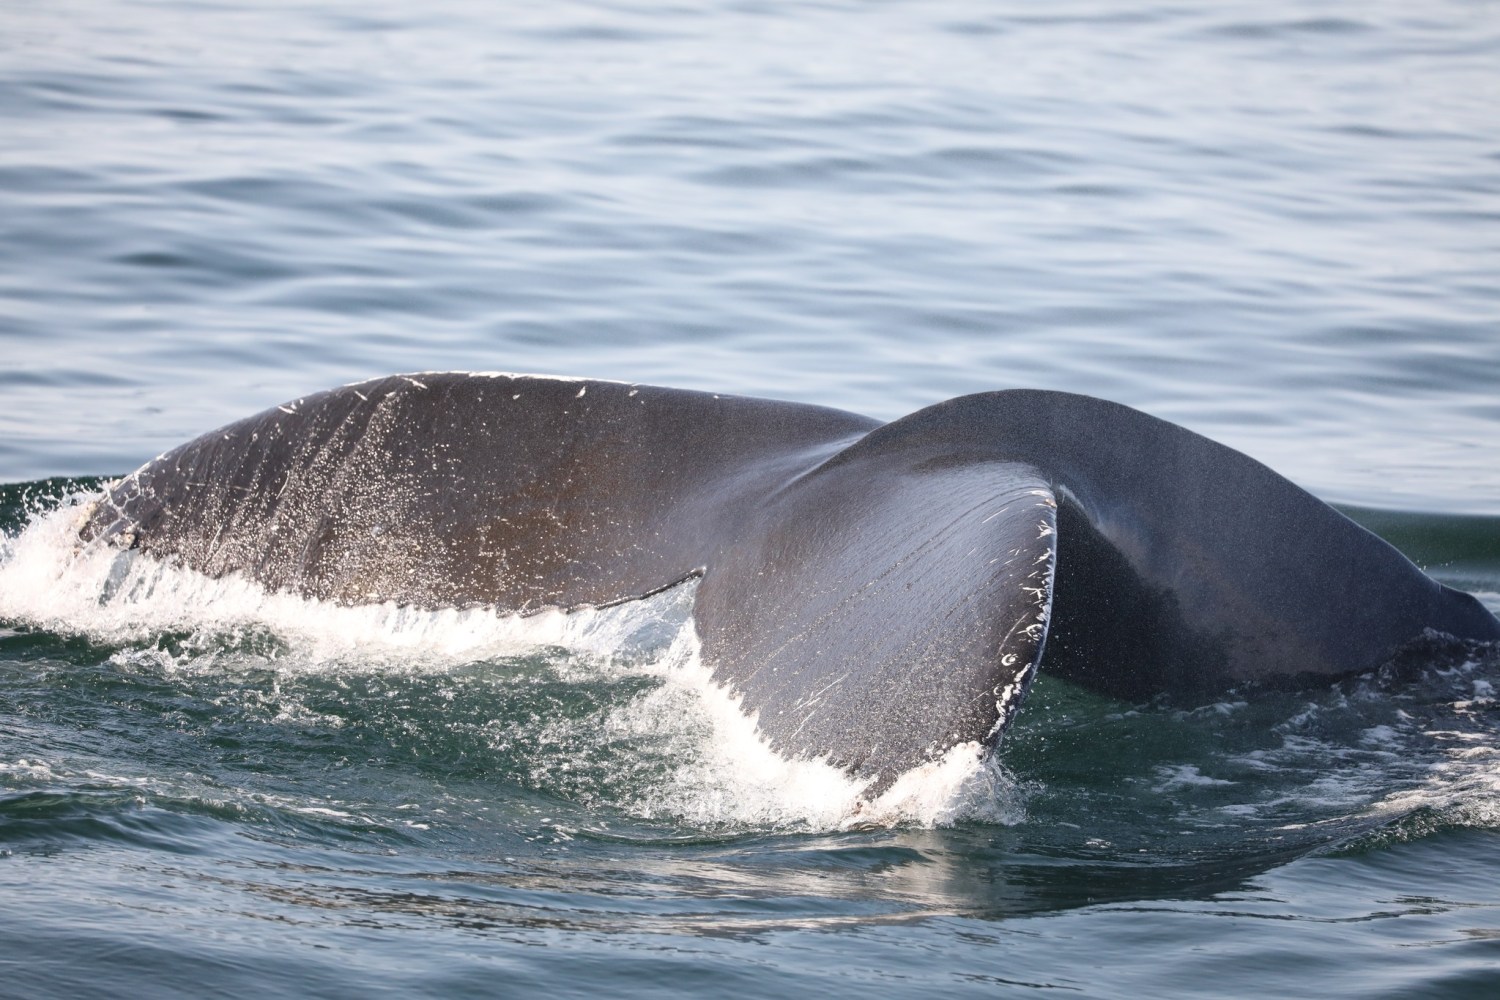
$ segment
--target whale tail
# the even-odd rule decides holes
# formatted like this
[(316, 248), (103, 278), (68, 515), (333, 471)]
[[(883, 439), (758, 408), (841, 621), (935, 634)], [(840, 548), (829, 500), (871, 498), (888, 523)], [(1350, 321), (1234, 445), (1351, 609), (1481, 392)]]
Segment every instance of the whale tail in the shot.
[(995, 744), (1039, 666), (1104, 693), (1136, 699), (1162, 692), (1206, 692), (1246, 683), (1288, 684), (1373, 670), (1430, 629), (1466, 639), (1500, 640), (1500, 624), (1472, 597), (1435, 583), (1392, 547), (1256, 461), (1184, 429), (1115, 403), (1064, 393), (1016, 390), (961, 397), (885, 425), (850, 413), (796, 404), (596, 381), (453, 373), (389, 377), (317, 394), (214, 431), (165, 454), (107, 489), (80, 534), (173, 559), (212, 576), (237, 571), (269, 587), (342, 603), (394, 602), (428, 607), (482, 605), (515, 612), (619, 603), (701, 576), (693, 613), (706, 661), (780, 752), (825, 758), (881, 789), (903, 771), (964, 742)]

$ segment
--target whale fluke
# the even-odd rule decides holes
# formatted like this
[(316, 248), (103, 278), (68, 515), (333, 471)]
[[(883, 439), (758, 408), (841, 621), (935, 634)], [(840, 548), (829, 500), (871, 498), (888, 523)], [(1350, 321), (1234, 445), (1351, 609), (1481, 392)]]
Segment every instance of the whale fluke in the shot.
[(960, 397), (886, 424), (831, 408), (602, 381), (499, 374), (431, 373), (375, 379), (306, 397), (201, 436), (110, 485), (84, 521), (81, 538), (140, 550), (213, 576), (238, 572), (272, 589), (345, 604), (391, 602), (428, 608), (486, 606), (509, 612), (601, 606), (637, 599), (699, 576), (693, 616), (707, 665), (738, 695), (772, 745), (787, 755), (822, 756), (880, 790), (905, 770), (971, 740), (993, 747), (1021, 702), (1038, 666), (1110, 695), (1202, 694), (1246, 683), (1292, 684), (1371, 671), (1424, 635), (1500, 641), (1500, 623), (1471, 596), (1435, 583), (1394, 548), (1256, 461), (1190, 431), (1115, 403), (1056, 391), (1012, 390)]

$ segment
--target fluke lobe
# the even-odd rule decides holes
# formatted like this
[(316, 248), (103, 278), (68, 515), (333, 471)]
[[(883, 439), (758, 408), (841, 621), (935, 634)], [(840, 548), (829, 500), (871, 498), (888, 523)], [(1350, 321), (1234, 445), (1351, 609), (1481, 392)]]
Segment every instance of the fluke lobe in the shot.
[(1189, 431), (1113, 402), (1053, 391), (1011, 390), (959, 397), (888, 423), (817, 406), (609, 382), (501, 374), (440, 373), (385, 377), (308, 396), (214, 431), (172, 450), (108, 487), (81, 527), (81, 537), (136, 549), (215, 577), (236, 572), (271, 588), (344, 604), (391, 602), (428, 608), (484, 605), (508, 612), (601, 606), (639, 598), (699, 576), (693, 616), (705, 660), (780, 753), (823, 757), (881, 791), (900, 773), (969, 740), (992, 747), (1018, 707), (1039, 665), (1104, 693), (1137, 699), (1162, 692), (1202, 694), (1251, 681), (1283, 685), (1374, 670), (1423, 635), (1500, 640), (1500, 623), (1471, 596), (1435, 583), (1394, 548), (1253, 459)]

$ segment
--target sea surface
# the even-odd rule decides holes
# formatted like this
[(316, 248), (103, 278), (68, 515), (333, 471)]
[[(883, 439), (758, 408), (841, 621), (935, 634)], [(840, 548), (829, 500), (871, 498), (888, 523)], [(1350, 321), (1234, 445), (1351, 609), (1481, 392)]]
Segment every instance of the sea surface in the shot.
[(485, 611), (329, 607), (163, 566), (126, 573), (71, 542), (77, 499), (189, 437), (311, 391), (389, 372), (470, 369), (581, 375), (801, 400), (890, 419), (961, 393), (1030, 385), (1105, 396), (1183, 424), (1256, 456), (1388, 538), (1436, 576), (1500, 610), (1500, 6), (1480, 0), (1172, 3), (1129, 0), (629, 3), (0, 0), (0, 997), (709, 996), (1486, 997), (1500, 996), (1500, 656), (1482, 649), (1296, 693), (1239, 692), (1202, 705), (1114, 703), (1043, 676), (999, 752), (870, 810), (842, 774), (772, 755), (698, 662), (686, 588), (603, 611), (515, 619)]

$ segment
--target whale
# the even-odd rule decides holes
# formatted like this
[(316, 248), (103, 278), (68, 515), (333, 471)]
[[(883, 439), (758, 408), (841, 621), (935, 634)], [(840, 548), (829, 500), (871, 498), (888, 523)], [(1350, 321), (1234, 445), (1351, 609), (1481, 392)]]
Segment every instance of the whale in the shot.
[(1189, 430), (1120, 404), (1065, 392), (1013, 389), (956, 397), (890, 422), (809, 404), (617, 382), (501, 373), (448, 372), (387, 376), (308, 395), (202, 435), (107, 485), (79, 520), (80, 543), (136, 551), (216, 578), (235, 573), (270, 589), (343, 605), (391, 603), (425, 609), (482, 607), (519, 615), (615, 606), (696, 580), (691, 620), (704, 663), (779, 754), (824, 760), (880, 792), (902, 774), (966, 744), (991, 752), (1015, 717), (1039, 669), (1115, 699), (1205, 698), (1227, 690), (1324, 683), (1382, 668), (1417, 643), (1500, 642), (1500, 623), (1475, 597), (1435, 582), (1394, 547), (1256, 460)]

